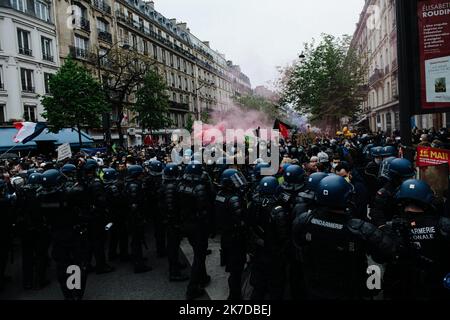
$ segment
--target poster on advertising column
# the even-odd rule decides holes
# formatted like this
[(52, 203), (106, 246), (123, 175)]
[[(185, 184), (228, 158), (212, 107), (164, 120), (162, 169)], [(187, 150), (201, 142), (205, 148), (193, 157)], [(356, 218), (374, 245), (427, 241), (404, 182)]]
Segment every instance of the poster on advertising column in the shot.
[(432, 109), (450, 108), (450, 0), (428, 0), (418, 2), (418, 12), (419, 44), (421, 76), (421, 106), (423, 110)]

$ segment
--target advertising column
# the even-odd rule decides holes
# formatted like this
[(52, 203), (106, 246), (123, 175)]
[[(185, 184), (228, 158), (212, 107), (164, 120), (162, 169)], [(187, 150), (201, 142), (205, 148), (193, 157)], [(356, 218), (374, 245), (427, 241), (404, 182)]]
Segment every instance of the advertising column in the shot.
[(418, 2), (418, 18), (419, 44), (421, 83), (421, 110), (446, 108), (450, 107), (450, 0), (428, 0)]

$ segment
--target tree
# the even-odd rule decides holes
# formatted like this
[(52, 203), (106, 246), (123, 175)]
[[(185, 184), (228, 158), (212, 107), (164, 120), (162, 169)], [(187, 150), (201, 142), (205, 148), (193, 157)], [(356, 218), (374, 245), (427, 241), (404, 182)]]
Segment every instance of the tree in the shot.
[(317, 46), (314, 41), (305, 44), (302, 58), (291, 66), (283, 70), (280, 82), (282, 93), (282, 103), (293, 106), (298, 111), (304, 114), (311, 114), (311, 121), (324, 120), (329, 124), (336, 126), (340, 118), (347, 116), (352, 117), (358, 112), (361, 102), (360, 88), (367, 70), (361, 63), (362, 59), (355, 50), (350, 46), (351, 38), (347, 36), (336, 38), (330, 35), (323, 34), (320, 42)]
[(167, 116), (169, 105), (169, 99), (166, 93), (167, 87), (165, 81), (159, 74), (154, 71), (150, 70), (146, 75), (144, 79), (143, 86), (138, 90), (136, 95), (137, 99), (136, 103), (129, 108), (137, 113), (136, 117), (139, 121), (143, 129), (147, 129), (151, 131), (161, 129), (171, 125), (171, 119)]
[(101, 124), (101, 115), (110, 109), (100, 83), (96, 81), (84, 67), (76, 63), (72, 59), (67, 59), (64, 64), (54, 76), (49, 79), (49, 88), (51, 95), (44, 96), (41, 100), (44, 110), (43, 116), (48, 122), (50, 131), (55, 133), (64, 128), (70, 127), (78, 129), (80, 147), (82, 146), (81, 131), (82, 127), (99, 127)]
[(190, 132), (192, 132), (194, 123), (194, 120), (191, 113), (190, 114), (189, 112), (187, 117), (185, 129), (189, 131)]
[(277, 105), (271, 101), (263, 97), (251, 95), (246, 95), (248, 96), (237, 97), (236, 102), (239, 106), (245, 110), (254, 110), (262, 112), (266, 114), (270, 118), (274, 120), (279, 117), (279, 110)]
[(115, 120), (116, 127), (119, 135), (119, 142), (120, 146), (124, 147), (124, 142), (122, 130), (122, 122), (125, 116), (124, 112), (126, 108), (131, 106), (135, 95), (138, 88), (144, 81), (145, 76), (152, 70), (156, 62), (152, 61), (149, 57), (141, 54), (134, 49), (112, 48), (105, 57), (102, 57), (103, 65), (102, 71), (103, 77), (103, 85), (108, 101), (112, 107), (114, 115), (116, 115)]

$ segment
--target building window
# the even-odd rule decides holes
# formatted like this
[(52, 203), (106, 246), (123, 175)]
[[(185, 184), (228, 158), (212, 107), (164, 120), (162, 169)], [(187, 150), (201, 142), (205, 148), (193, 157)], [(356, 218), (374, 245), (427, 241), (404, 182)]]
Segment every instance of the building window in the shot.
[(157, 60), (158, 56), (158, 49), (156, 45), (154, 43), (153, 45), (153, 55), (155, 60)]
[(137, 50), (137, 36), (133, 34), (132, 37), (132, 46), (134, 50)]
[(101, 19), (97, 19), (97, 27), (99, 31), (104, 32), (108, 32), (109, 28), (108, 27), (108, 23)]
[(37, 17), (42, 20), (46, 21), (50, 21), (49, 18), (49, 9), (47, 4), (41, 1), (35, 1), (35, 12)]
[(32, 105), (24, 105), (24, 117), (25, 121), (36, 122), (36, 106)]
[(171, 55), (170, 53), (170, 64), (173, 68), (174, 64), (174, 59), (172, 58), (174, 58), (172, 53)]
[(171, 75), (172, 87), (175, 87), (175, 77), (174, 73), (171, 73)]
[(30, 36), (30, 32), (21, 29), (17, 29), (19, 52), (20, 54), (32, 56), (31, 43)]
[(21, 69), (21, 77), (22, 91), (25, 92), (35, 92), (34, 85), (33, 74), (33, 70), (22, 68)]
[(76, 53), (75, 51), (76, 57), (80, 57), (85, 58), (87, 57), (87, 53), (89, 45), (88, 46), (88, 41), (87, 39), (76, 35), (75, 38), (75, 47)]
[(143, 40), (143, 53), (146, 55), (148, 55), (148, 45), (147, 41)]
[(4, 90), (5, 89), (3, 79), (3, 68), (1, 64), (0, 67), (0, 90)]
[(5, 123), (6, 121), (5, 108), (5, 104), (0, 104), (0, 123)]
[(178, 86), (180, 90), (182, 87), (182, 80), (181, 76), (178, 76)]
[(176, 102), (176, 93), (173, 93), (172, 98), (173, 102)]
[(165, 65), (166, 61), (166, 53), (164, 49), (162, 49), (162, 61)]
[(49, 82), (51, 78), (54, 75), (49, 73), (44, 73), (44, 81), (45, 93), (48, 94), (50, 93)]
[(25, 12), (27, 7), (26, 6), (26, 0), (12, 0), (12, 4), (13, 8), (20, 11)]
[(181, 62), (179, 57), (177, 57), (177, 67), (179, 71), (181, 68)]
[(53, 62), (52, 45), (52, 40), (44, 37), (41, 37), (41, 42), (42, 50), (43, 60), (45, 60)]

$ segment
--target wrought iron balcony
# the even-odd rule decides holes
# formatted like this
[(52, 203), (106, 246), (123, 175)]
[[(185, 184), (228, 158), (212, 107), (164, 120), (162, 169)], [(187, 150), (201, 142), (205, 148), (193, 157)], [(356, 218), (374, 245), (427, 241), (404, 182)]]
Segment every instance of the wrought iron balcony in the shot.
[(90, 32), (90, 24), (89, 20), (84, 17), (75, 16), (75, 26), (85, 31)]
[(54, 61), (54, 57), (48, 54), (44, 53), (43, 54), (43, 60), (49, 61), (52, 62)]
[(99, 39), (104, 41), (107, 42), (112, 43), (112, 34), (106, 31), (99, 29), (98, 30), (98, 35)]
[(369, 85), (373, 85), (384, 77), (384, 71), (381, 69), (375, 69), (373, 74), (372, 75), (369, 79)]
[(19, 47), (19, 53), (23, 55), (33, 56), (32, 55), (32, 50), (28, 48)]
[(73, 46), (71, 46), (69, 47), (71, 56), (75, 58), (86, 59), (90, 58), (89, 57), (89, 50)]
[(189, 111), (189, 104), (185, 103), (180, 103), (172, 101), (170, 101), (170, 109), (175, 109)]
[(104, 1), (100, 0), (93, 0), (93, 6), (99, 10), (104, 12), (108, 14), (110, 14), (112, 13), (111, 6)]

